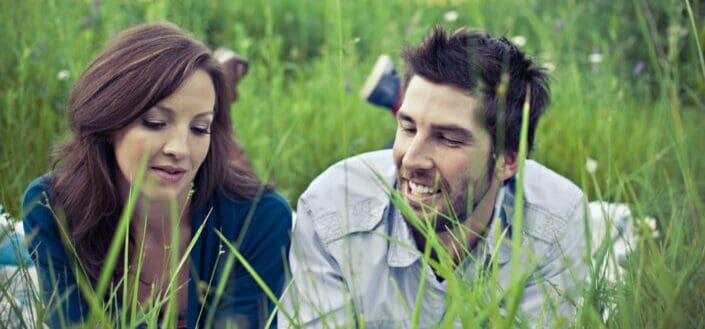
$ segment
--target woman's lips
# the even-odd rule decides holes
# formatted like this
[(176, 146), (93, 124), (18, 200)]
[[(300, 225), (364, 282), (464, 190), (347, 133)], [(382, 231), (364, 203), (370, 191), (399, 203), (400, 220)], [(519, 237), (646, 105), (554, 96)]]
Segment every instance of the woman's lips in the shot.
[(174, 184), (179, 182), (185, 175), (186, 171), (182, 169), (177, 169), (161, 167), (151, 167), (151, 171), (162, 181), (170, 184)]

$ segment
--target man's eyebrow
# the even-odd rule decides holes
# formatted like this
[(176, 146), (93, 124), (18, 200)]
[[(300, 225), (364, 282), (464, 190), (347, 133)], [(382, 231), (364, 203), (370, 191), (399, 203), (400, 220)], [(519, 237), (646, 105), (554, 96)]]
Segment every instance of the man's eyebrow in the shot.
[(400, 120), (414, 122), (414, 120), (409, 116), (401, 112), (397, 112), (397, 120)]
[(473, 133), (469, 130), (463, 127), (457, 125), (451, 124), (435, 124), (430, 127), (434, 131), (449, 133), (467, 138), (473, 138)]

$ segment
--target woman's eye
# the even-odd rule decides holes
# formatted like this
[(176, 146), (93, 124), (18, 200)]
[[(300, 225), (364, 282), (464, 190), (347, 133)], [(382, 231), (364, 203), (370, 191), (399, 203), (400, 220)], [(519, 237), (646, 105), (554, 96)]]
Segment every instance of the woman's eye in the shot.
[(211, 133), (209, 127), (192, 127), (191, 129), (195, 134), (202, 135), (207, 135)]
[(167, 124), (165, 123), (166, 122), (143, 119), (142, 121), (142, 125), (147, 128), (155, 130), (163, 128)]

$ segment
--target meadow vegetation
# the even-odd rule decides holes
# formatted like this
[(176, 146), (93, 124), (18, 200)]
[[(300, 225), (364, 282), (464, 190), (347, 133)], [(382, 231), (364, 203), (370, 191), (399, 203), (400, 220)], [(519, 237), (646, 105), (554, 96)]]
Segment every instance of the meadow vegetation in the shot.
[[(382, 148), (395, 133), (393, 116), (360, 100), (356, 94), (378, 55), (386, 52), (396, 59), (404, 45), (417, 43), (432, 26), (441, 25), (451, 28), (466, 25), (509, 37), (550, 70), (553, 103), (538, 128), (533, 158), (573, 180), (587, 192), (589, 199), (628, 203), (636, 217), (655, 216), (661, 233), (658, 238), (645, 237), (624, 264), (626, 274), (616, 282), (609, 282), (599, 266), (592, 270), (575, 323), (562, 324), (581, 327), (638, 328), (705, 328), (705, 177), (705, 162), (700, 145), (705, 136), (705, 65), (703, 58), (705, 3), (699, 0), (567, 1), (544, 0), (506, 1), (456, 0), (381, 1), (299, 0), (270, 1), (218, 0), (161, 0), (147, 1), (29, 0), (0, 3), (0, 120), (0, 203), (19, 220), (22, 191), (34, 177), (51, 170), (51, 147), (66, 137), (66, 109), (69, 90), (89, 61), (114, 33), (137, 23), (166, 20), (175, 23), (213, 47), (226, 46), (250, 59), (250, 74), (239, 84), (239, 98), (232, 108), (237, 133), (260, 176), (272, 181), (293, 205), (311, 180), (331, 164), (353, 154)], [(481, 324), (483, 320), (500, 317), (491, 311), (466, 313), (468, 324)], [(457, 300), (470, 303), (484, 292), (458, 290)], [(501, 326), (512, 327), (517, 323), (495, 319)], [(598, 166), (586, 171), (588, 159)]]

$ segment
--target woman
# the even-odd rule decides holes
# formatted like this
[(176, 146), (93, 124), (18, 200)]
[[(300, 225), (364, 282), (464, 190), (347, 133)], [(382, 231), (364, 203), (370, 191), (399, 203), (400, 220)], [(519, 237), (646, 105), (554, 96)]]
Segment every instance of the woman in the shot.
[[(98, 309), (89, 307), (90, 288), (96, 288), (111, 244), (119, 229), (120, 219), (131, 195), (136, 202), (130, 218), (128, 234), (119, 241), (121, 253), (111, 274), (110, 287), (102, 299), (115, 323), (126, 327), (125, 318), (133, 324), (156, 319), (165, 327), (205, 327), (234, 324), (241, 327), (262, 327), (273, 308), (262, 288), (242, 263), (227, 264), (232, 244), (272, 292), (279, 293), (284, 281), (285, 256), (288, 250), (291, 212), (287, 202), (267, 186), (261, 184), (249, 169), (241, 167), (233, 157), (235, 144), (229, 106), (233, 95), (220, 66), (205, 46), (169, 24), (146, 24), (123, 31), (96, 58), (77, 81), (70, 95), (68, 118), (73, 138), (58, 150), (53, 172), (38, 178), (26, 190), (23, 203), (25, 230), (30, 238), (29, 249), (35, 258), (50, 323), (54, 328), (85, 320), (106, 319)], [(216, 292), (222, 280), (224, 287), (222, 294)], [(186, 250), (193, 239), (193, 249)], [(132, 309), (134, 297), (138, 306)], [(229, 241), (222, 241), (219, 232)], [(183, 258), (184, 265), (176, 267)]]

